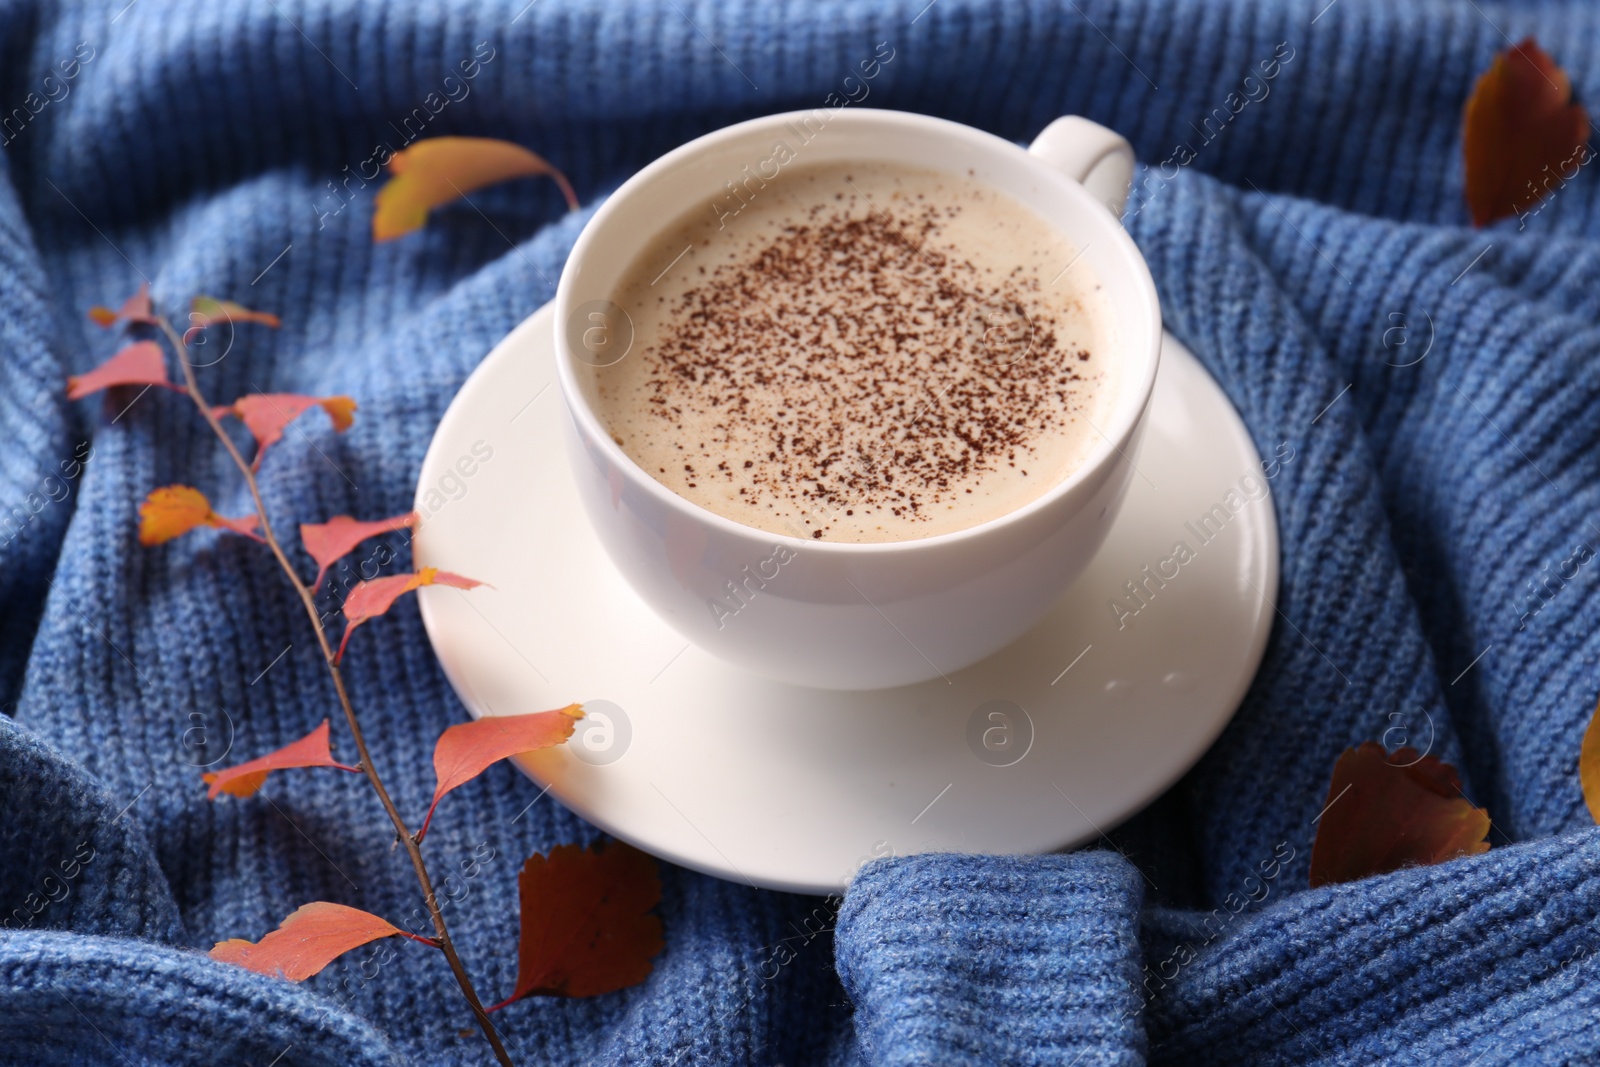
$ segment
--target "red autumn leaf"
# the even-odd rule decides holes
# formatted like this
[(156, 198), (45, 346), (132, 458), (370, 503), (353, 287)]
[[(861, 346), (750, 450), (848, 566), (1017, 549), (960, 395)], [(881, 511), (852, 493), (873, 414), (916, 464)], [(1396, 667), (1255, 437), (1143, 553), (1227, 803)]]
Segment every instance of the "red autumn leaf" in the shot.
[(159, 345), (151, 341), (139, 341), (124, 347), (108, 360), (85, 374), (68, 378), (68, 400), (75, 400), (110, 387), (126, 385), (140, 385), (173, 388), (167, 374), (163, 354)]
[(1344, 752), (1336, 763), (1311, 855), (1310, 887), (1351, 881), (1412, 866), (1430, 865), (1489, 850), (1487, 836), (1491, 824), (1487, 812), (1471, 804), (1461, 793), (1459, 776), (1453, 766), (1404, 746), (1389, 755), (1380, 743), (1370, 741)]
[(654, 859), (624, 844), (617, 842), (584, 850), (575, 845), (558, 846), (547, 856), (530, 856), (519, 874), (521, 924), (518, 977), (513, 995), (487, 1010), (496, 1010), (530, 995), (590, 997), (642, 983), (652, 970), (652, 961), (664, 946), (660, 919), (649, 911), (660, 899), (660, 884)]
[(396, 238), (423, 227), (430, 210), (453, 201), (484, 186), (520, 177), (548, 175), (558, 184), (570, 210), (577, 210), (578, 200), (565, 176), (540, 156), (519, 145), (497, 139), (451, 136), (424, 139), (395, 154), (388, 164), (392, 177), (377, 193), (373, 222), (373, 239), (380, 242)]
[(329, 743), (329, 721), (325, 720), (306, 736), (262, 757), (216, 772), (203, 774), (203, 780), (209, 785), (208, 798), (213, 800), (222, 792), (239, 797), (247, 797), (256, 794), (272, 771), (295, 768), (328, 767), (357, 773), (358, 769), (333, 759)]
[(496, 762), (518, 754), (547, 748), (564, 742), (572, 735), (576, 721), (584, 715), (581, 705), (573, 704), (558, 710), (507, 716), (487, 716), (472, 722), (457, 724), (446, 729), (435, 744), (434, 765), (438, 784), (425, 820), (416, 838), (419, 842), (425, 836), (438, 803), (447, 793), (475, 778)]
[(263, 539), (254, 531), (260, 521), (255, 515), (227, 518), (217, 514), (204, 494), (189, 486), (173, 485), (152, 490), (140, 507), (140, 543), (147, 546), (163, 543), (201, 526), (224, 529), (259, 541)]
[(230, 414), (242, 420), (256, 441), (258, 447), (251, 469), (258, 469), (267, 448), (281, 439), (288, 424), (313, 407), (321, 407), (329, 416), (337, 433), (342, 432), (352, 425), (356, 402), (348, 396), (314, 397), (295, 394), (250, 394), (240, 398), (232, 405), (213, 409), (213, 414), (220, 418)]
[(1487, 72), (1480, 77), (1464, 108), (1463, 137), (1466, 195), (1475, 226), (1481, 227), (1500, 218), (1522, 214), (1589, 160), (1590, 124), (1584, 107), (1573, 102), (1570, 78), (1531, 37), (1497, 55)]
[(341, 659), (353, 631), (364, 622), (386, 613), (400, 596), (425, 586), (444, 585), (460, 589), (471, 589), (484, 583), (430, 567), (412, 574), (399, 574), (360, 582), (351, 592), (344, 602), (343, 609), (347, 619), (347, 625), (335, 658), (336, 662)]
[(300, 531), (305, 549), (319, 565), (318, 575), (310, 588), (314, 592), (320, 587), (329, 567), (350, 552), (361, 542), (371, 537), (401, 529), (413, 527), (421, 520), (417, 512), (409, 512), (403, 515), (372, 521), (358, 521), (347, 515), (337, 516), (322, 524), (301, 524)]
[(211, 958), (261, 974), (297, 982), (316, 974), (341, 955), (374, 940), (404, 933), (385, 920), (362, 910), (334, 903), (318, 901), (301, 906), (257, 943), (238, 938), (219, 942), (208, 952)]
[(137, 293), (125, 301), (119, 310), (115, 311), (103, 306), (91, 307), (87, 315), (100, 326), (108, 328), (120, 321), (126, 323), (152, 325), (157, 324), (149, 294), (148, 283), (141, 285)]

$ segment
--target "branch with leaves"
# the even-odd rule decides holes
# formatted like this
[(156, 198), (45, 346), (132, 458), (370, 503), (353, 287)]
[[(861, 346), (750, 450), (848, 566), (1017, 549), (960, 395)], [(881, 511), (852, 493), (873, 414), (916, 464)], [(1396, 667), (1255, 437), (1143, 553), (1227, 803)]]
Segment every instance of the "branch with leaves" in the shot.
[[(413, 832), (393, 801), (369, 749), (340, 668), (355, 629), (385, 614), (403, 595), (432, 584), (472, 590), (483, 583), (433, 567), (358, 583), (344, 601), (345, 629), (335, 649), (313, 597), (331, 567), (369, 538), (416, 525), (415, 512), (366, 522), (346, 515), (299, 528), (303, 548), (320, 569), (313, 583), (303, 581), (271, 523), (256, 476), (263, 459), (291, 422), (314, 409), (324, 411), (338, 433), (350, 430), (358, 406), (351, 397), (253, 393), (216, 407), (203, 394), (189, 352), (211, 326), (255, 323), (276, 328), (277, 317), (203, 295), (192, 300), (189, 328), (181, 334), (156, 310), (146, 286), (115, 310), (97, 306), (89, 315), (97, 324), (144, 332), (95, 369), (68, 380), (68, 398), (76, 399), (106, 390), (157, 387), (187, 395), (229, 455), (255, 504), (252, 515), (221, 516), (201, 490), (182, 484), (153, 489), (139, 508), (139, 541), (153, 547), (204, 527), (254, 540), (268, 548), (306, 611), (357, 759), (352, 765), (332, 756), (329, 719), (290, 745), (239, 765), (203, 775), (211, 796), (249, 797), (261, 789), (274, 771), (320, 768), (364, 775), (413, 868), (434, 932), (432, 937), (406, 933), (376, 914), (320, 900), (303, 905), (257, 943), (233, 938), (215, 945), (213, 958), (297, 982), (317, 973), (341, 955), (379, 938), (399, 936), (441, 951), (487, 1042), (502, 1065), (512, 1062), (468, 974), (449, 930), (423, 854), (423, 842), (442, 798), (505, 758), (565, 743), (583, 713), (580, 705), (458, 724), (441, 733), (433, 755), (437, 787), (419, 830)], [(663, 945), (660, 919), (651, 913), (661, 894), (654, 861), (623, 844), (585, 850), (567, 845), (528, 860), (519, 879), (522, 929), (517, 988), (496, 1009), (528, 995), (591, 996), (642, 982)], [(222, 420), (239, 420), (254, 440), (254, 458), (247, 461)], [(171, 380), (160, 338), (164, 338), (182, 369), (181, 383)]]

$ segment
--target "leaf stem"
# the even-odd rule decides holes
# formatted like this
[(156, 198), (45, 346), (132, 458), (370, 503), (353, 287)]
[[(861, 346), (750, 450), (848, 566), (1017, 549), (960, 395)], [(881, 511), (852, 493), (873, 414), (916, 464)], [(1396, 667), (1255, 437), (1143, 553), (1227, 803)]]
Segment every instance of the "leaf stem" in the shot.
[(181, 361), (186, 391), (245, 479), (260, 521), (263, 542), (268, 546), (299, 597), (309, 617), (351, 735), (360, 757), (358, 766), (366, 776), (405, 847), (425, 899), (425, 903), (437, 936), (437, 941), (479, 1025), (502, 1067), (513, 1067), (513, 1063), (478, 996), (453, 943), (421, 851), (397, 809), (376, 770), (342, 678), (340, 668), (320, 620), (313, 595), (297, 573), (273, 531), (252, 464), (246, 461), (201, 392), (193, 367), (186, 358), (187, 346), (165, 316), (157, 316), (157, 322)]
[(422, 936), (410, 933), (406, 931), (397, 931), (399, 935), (422, 944), (437, 948), (442, 948), (440, 941), (436, 938)]

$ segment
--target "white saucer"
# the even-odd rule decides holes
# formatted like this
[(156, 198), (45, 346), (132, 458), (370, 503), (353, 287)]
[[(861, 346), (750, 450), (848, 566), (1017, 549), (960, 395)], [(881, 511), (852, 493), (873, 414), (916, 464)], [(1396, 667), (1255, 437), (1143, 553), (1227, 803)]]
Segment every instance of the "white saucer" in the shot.
[[(1047, 853), (1092, 840), (1160, 794), (1197, 760), (1228, 722), (1259, 664), (1272, 621), (1278, 576), (1277, 527), (1270, 497), (1248, 501), (1246, 490), (1267, 483), (1250, 436), (1220, 389), (1188, 351), (1168, 334), (1138, 472), (1105, 548), (1050, 615), (1013, 646), (953, 676), (899, 689), (857, 693), (794, 688), (739, 671), (686, 644), (631, 591), (592, 536), (569, 474), (560, 420), (568, 418), (554, 377), (552, 309), (546, 305), (501, 342), (468, 379), (441, 422), (423, 464), (415, 508), (425, 517), (414, 544), (417, 565), (452, 569), (494, 586), (469, 592), (434, 586), (420, 591), (422, 618), (449, 680), (473, 716), (544, 710), (581, 700), (590, 713), (569, 745), (519, 758), (519, 766), (567, 807), (608, 832), (673, 863), (762, 887), (811, 893), (837, 893), (867, 858), (932, 850), (1002, 853)], [(1231, 517), (1204, 543), (1196, 529), (1215, 504)], [(1142, 579), (1150, 591), (1142, 608), (1124, 585)], [(1180, 540), (1194, 553), (1185, 564), (1171, 560)], [(1112, 598), (1139, 611), (1118, 617)]]

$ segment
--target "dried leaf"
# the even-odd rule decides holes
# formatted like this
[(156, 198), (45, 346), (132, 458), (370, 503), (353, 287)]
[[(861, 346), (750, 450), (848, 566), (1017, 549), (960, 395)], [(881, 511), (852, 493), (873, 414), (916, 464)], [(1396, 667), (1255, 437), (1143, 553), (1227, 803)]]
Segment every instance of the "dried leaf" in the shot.
[(557, 183), (571, 210), (578, 208), (578, 201), (566, 177), (543, 158), (519, 145), (497, 139), (466, 137), (439, 137), (422, 140), (395, 154), (388, 165), (393, 177), (378, 191), (373, 219), (373, 240), (388, 241), (423, 227), (430, 211), (485, 186), (514, 178), (548, 175)]
[(335, 659), (340, 661), (353, 631), (364, 622), (386, 613), (400, 596), (424, 586), (445, 585), (460, 589), (471, 589), (484, 583), (435, 568), (425, 568), (413, 574), (400, 574), (360, 582), (351, 592), (344, 602), (343, 609), (347, 619), (347, 625)]
[(305, 549), (319, 565), (319, 573), (310, 588), (313, 593), (320, 587), (329, 567), (349, 553), (361, 542), (371, 537), (401, 529), (414, 527), (421, 519), (415, 511), (391, 518), (363, 522), (346, 515), (337, 516), (323, 524), (301, 524), (300, 531)]
[(521, 925), (518, 978), (513, 995), (488, 1010), (496, 1010), (529, 995), (589, 997), (629, 987), (643, 981), (652, 970), (652, 961), (664, 946), (660, 919), (649, 912), (660, 899), (660, 884), (654, 859), (617, 841), (585, 851), (574, 844), (556, 847), (548, 856), (530, 856), (519, 874)]
[(151, 491), (140, 507), (140, 543), (147, 546), (163, 543), (201, 526), (224, 529), (259, 541), (263, 540), (255, 531), (259, 521), (256, 515), (228, 518), (216, 514), (205, 495), (190, 486), (172, 485)]
[(100, 326), (108, 328), (120, 321), (129, 324), (155, 325), (156, 321), (147, 283), (141, 285), (137, 293), (126, 300), (118, 311), (102, 306), (96, 306), (89, 309), (88, 316)]
[(314, 397), (295, 394), (250, 394), (240, 398), (231, 406), (213, 408), (213, 414), (220, 418), (230, 414), (242, 420), (254, 438), (258, 446), (251, 469), (258, 469), (267, 448), (281, 439), (288, 424), (310, 409), (320, 407), (329, 415), (336, 432), (344, 432), (352, 425), (356, 402), (348, 396)]
[(419, 841), (425, 836), (438, 803), (447, 793), (475, 778), (496, 762), (517, 754), (539, 750), (565, 742), (573, 733), (575, 722), (584, 715), (581, 705), (573, 704), (558, 710), (507, 716), (486, 716), (476, 721), (458, 724), (445, 729), (436, 743), (434, 765), (438, 785), (418, 837)]
[(254, 943), (243, 939), (231, 939), (217, 943), (209, 953), (212, 959), (237, 965), (257, 973), (298, 982), (318, 973), (339, 956), (374, 940), (402, 934), (400, 930), (381, 918), (365, 911), (334, 903), (318, 901), (304, 905), (289, 915), (278, 927)]
[(1460, 791), (1460, 779), (1453, 766), (1404, 746), (1389, 755), (1380, 743), (1370, 741), (1344, 752), (1336, 763), (1311, 855), (1311, 887), (1350, 881), (1411, 866), (1436, 864), (1456, 857), (1481, 853), (1490, 848), (1486, 839), (1491, 825), (1487, 812), (1471, 804)]
[(75, 400), (110, 387), (126, 385), (140, 385), (173, 388), (167, 374), (162, 350), (157, 343), (150, 341), (139, 341), (124, 347), (108, 360), (85, 374), (68, 378), (68, 400)]
[(1565, 73), (1531, 37), (1497, 55), (1487, 72), (1480, 77), (1464, 109), (1463, 145), (1466, 195), (1475, 226), (1482, 226), (1501, 218), (1524, 213), (1588, 159), (1589, 121), (1584, 107), (1572, 101), (1571, 83)]
[(209, 785), (208, 798), (213, 800), (222, 792), (238, 797), (247, 797), (256, 794), (272, 771), (294, 768), (327, 767), (348, 771), (359, 770), (333, 759), (329, 743), (329, 721), (325, 720), (306, 736), (262, 757), (216, 772), (203, 774), (203, 780)]
[(194, 297), (191, 303), (190, 332), (203, 329), (218, 322), (238, 323), (251, 322), (277, 329), (282, 323), (275, 314), (253, 310), (233, 302), (201, 295)]
[(1588, 810), (1596, 822), (1600, 824), (1600, 706), (1598, 704), (1582, 739), (1579, 769), (1581, 786)]

